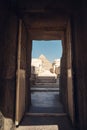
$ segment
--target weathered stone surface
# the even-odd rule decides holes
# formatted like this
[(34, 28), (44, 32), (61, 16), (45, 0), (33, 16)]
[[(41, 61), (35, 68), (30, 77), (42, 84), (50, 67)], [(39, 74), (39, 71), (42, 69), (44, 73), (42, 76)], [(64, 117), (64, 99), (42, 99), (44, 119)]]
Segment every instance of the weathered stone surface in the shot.
[(5, 118), (4, 121), (4, 130), (14, 130), (14, 126), (15, 127), (13, 122), (12, 119), (8, 118)]
[(4, 125), (4, 119), (2, 113), (0, 111), (0, 130), (5, 130), (3, 129)]
[(59, 130), (58, 126), (56, 125), (41, 125), (39, 126), (30, 126), (20, 127), (16, 129), (19, 130), (26, 130), (24, 129), (29, 130)]

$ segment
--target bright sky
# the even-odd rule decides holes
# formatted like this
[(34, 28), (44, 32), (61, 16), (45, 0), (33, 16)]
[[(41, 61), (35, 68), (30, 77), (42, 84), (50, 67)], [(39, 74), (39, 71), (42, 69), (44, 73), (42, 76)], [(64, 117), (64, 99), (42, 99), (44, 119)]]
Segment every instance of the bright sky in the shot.
[(55, 60), (53, 59), (57, 59), (61, 58), (62, 54), (62, 47), (61, 42), (63, 41), (59, 40), (33, 40), (32, 43), (32, 58), (38, 58), (42, 53), (49, 61), (53, 62)]

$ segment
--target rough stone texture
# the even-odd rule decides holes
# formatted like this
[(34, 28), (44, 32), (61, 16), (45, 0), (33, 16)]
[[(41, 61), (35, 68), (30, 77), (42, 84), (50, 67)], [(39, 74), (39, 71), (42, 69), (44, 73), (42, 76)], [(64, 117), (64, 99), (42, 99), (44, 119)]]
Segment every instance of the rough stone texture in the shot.
[(4, 123), (4, 119), (2, 113), (0, 111), (0, 130), (3, 130)]
[(8, 118), (5, 118), (4, 121), (4, 130), (14, 130), (15, 127), (13, 122), (12, 119)]

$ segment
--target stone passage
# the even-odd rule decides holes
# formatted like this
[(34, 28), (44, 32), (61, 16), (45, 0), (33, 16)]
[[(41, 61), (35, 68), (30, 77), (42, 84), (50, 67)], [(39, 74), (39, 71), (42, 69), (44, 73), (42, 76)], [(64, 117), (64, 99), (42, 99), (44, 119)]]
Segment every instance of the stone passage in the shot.
[(56, 83), (56, 81), (55, 77), (51, 77), (41, 76), (42, 77), (37, 77), (36, 82), (37, 83)]

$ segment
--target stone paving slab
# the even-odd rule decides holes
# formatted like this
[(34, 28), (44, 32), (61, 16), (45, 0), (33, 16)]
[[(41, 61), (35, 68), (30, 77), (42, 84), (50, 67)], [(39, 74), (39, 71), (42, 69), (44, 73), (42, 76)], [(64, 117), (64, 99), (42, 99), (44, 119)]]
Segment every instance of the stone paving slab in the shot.
[(59, 130), (57, 125), (40, 125), (38, 126), (20, 126), (17, 128), (15, 129), (18, 130)]

